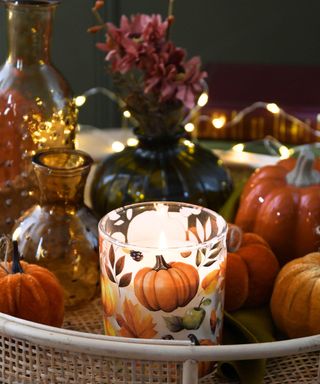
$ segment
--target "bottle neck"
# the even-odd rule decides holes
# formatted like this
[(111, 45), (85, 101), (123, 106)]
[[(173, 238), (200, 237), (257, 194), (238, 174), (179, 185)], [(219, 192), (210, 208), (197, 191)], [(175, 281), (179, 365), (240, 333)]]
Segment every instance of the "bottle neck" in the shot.
[(56, 7), (56, 3), (38, 2), (27, 2), (10, 2), (6, 4), (7, 12), (8, 34), (9, 52), (8, 61), (17, 67), (21, 67), (27, 65), (41, 65), (50, 61), (50, 49), (52, 26), (54, 11)]
[(43, 170), (37, 169), (36, 173), (39, 185), (40, 193), (40, 205), (53, 205), (55, 204), (70, 205), (80, 206), (83, 202), (84, 190), (87, 174), (70, 175), (64, 176), (55, 174), (51, 174)]
[(139, 147), (144, 149), (155, 150), (163, 150), (167, 148), (172, 148), (178, 145), (180, 139), (184, 138), (186, 134), (182, 130), (170, 133), (172, 134), (165, 133), (157, 135), (149, 135), (142, 131), (138, 129), (134, 129), (134, 132), (137, 137), (139, 141)]
[(50, 205), (58, 204), (63, 205), (73, 205), (77, 206), (82, 204), (86, 180), (92, 163), (91, 157), (85, 153), (80, 151), (67, 149), (51, 149), (38, 153), (33, 158), (33, 165), (38, 180), (40, 192), (40, 203), (43, 205), (49, 204)]

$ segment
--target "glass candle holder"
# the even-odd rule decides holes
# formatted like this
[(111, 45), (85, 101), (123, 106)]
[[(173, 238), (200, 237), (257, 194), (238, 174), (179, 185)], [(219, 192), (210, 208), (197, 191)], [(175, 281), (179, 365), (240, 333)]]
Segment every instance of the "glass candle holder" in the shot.
[(189, 339), (200, 344), (205, 340), (211, 344), (219, 344), (221, 340), (224, 298), (224, 284), (226, 265), (226, 223), (220, 215), (203, 207), (177, 202), (148, 202), (121, 207), (107, 214), (99, 223), (99, 233), (102, 299), (103, 306), (105, 331), (108, 335), (138, 338)]

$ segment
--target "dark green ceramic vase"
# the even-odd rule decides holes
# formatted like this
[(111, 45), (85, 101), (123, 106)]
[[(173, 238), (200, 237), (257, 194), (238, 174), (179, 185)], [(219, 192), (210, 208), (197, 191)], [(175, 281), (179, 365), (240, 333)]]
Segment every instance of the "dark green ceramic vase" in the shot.
[(178, 135), (172, 136), (167, 135), (152, 137), (144, 135), (139, 137), (139, 144), (135, 147), (126, 147), (122, 152), (110, 155), (103, 162), (98, 165), (93, 178), (91, 193), (91, 199), (94, 210), (100, 217), (110, 211), (123, 205), (145, 201), (158, 201), (162, 200), (188, 202), (207, 207), (217, 211), (227, 199), (232, 189), (232, 183), (230, 175), (223, 165), (221, 160), (210, 151), (197, 144), (193, 143)]

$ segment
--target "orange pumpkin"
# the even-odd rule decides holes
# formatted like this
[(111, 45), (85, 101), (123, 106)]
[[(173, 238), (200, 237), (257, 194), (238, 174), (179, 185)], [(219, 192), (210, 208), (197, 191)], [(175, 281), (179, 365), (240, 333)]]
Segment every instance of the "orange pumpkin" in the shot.
[(297, 160), (292, 158), (281, 161), (273, 166), (265, 166), (255, 171), (249, 179), (245, 186), (241, 196), (239, 208), (234, 223), (238, 225), (246, 232), (254, 232), (263, 237), (271, 247), (282, 265), (291, 260), (316, 250), (320, 247), (320, 173), (316, 169), (320, 170), (320, 159), (314, 160), (314, 155), (310, 152), (302, 152)]
[[(279, 264), (276, 257), (264, 239), (257, 235), (252, 233), (242, 233), (241, 229), (234, 225), (229, 225), (227, 244), (228, 249), (225, 286), (225, 309), (229, 311), (233, 311), (243, 307), (257, 307), (268, 303), (271, 296), (275, 279), (279, 271)], [(233, 232), (237, 237), (237, 241), (234, 240)]]
[[(215, 366), (215, 362), (211, 361), (200, 361), (198, 364), (198, 377), (201, 378), (208, 375), (209, 374), (213, 371)], [(204, 339), (200, 340), (200, 346), (210, 346), (215, 344), (211, 341), (212, 340), (207, 339)]]
[(56, 277), (48, 270), (37, 265), (27, 263), (19, 260), (19, 256), (17, 242), (13, 242), (14, 249), (13, 256), (13, 261), (8, 263), (1, 263), (0, 274), (0, 312), (23, 319), (52, 326), (60, 327), (63, 323), (64, 311), (64, 295), (63, 290)]
[[(213, 371), (215, 366), (215, 362), (211, 361), (199, 361), (198, 364), (198, 377), (201, 378), (209, 374)], [(211, 346), (215, 344), (209, 339), (202, 339), (199, 341), (195, 335), (189, 333), (188, 337), (193, 343), (194, 345), (201, 346)]]
[(285, 334), (291, 338), (295, 338), (320, 334), (320, 252), (313, 252), (301, 258), (296, 259), (286, 264), (281, 270), (276, 280), (271, 300), (271, 311), (273, 319), (277, 327)]
[(199, 277), (197, 269), (188, 264), (180, 262), (173, 262), (168, 265), (162, 256), (156, 256), (156, 264), (153, 269), (147, 267), (140, 270), (136, 275), (134, 281), (134, 289), (136, 297), (143, 306), (152, 311), (162, 310), (166, 312), (171, 312), (177, 308), (186, 306), (193, 298), (196, 294), (199, 284)]

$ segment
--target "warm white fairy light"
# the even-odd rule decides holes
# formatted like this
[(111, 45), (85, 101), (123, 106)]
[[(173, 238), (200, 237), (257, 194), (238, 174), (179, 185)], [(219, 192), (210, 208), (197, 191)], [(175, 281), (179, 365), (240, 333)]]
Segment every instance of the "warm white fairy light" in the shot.
[(128, 138), (127, 141), (127, 145), (131, 147), (136, 146), (137, 146), (139, 142), (138, 139), (131, 137), (132, 138)]
[(186, 132), (189, 132), (190, 133), (194, 131), (195, 129), (195, 127), (193, 123), (189, 122), (190, 123), (185, 124), (184, 128)]
[[(214, 117), (203, 114), (196, 115), (198, 122), (205, 121), (210, 122), (214, 128), (219, 129), (223, 128), (228, 129), (243, 121), (244, 117), (259, 108), (265, 109), (275, 115), (280, 115), (284, 117), (289, 121), (296, 124), (307, 132), (311, 132), (316, 137), (320, 137), (320, 131), (313, 128), (308, 124), (287, 113), (274, 102), (269, 103), (258, 101), (239, 111), (229, 122), (226, 115), (214, 116)], [(123, 116), (127, 119), (133, 119), (130, 111), (126, 109), (125, 103), (120, 99), (111, 90), (101, 87), (97, 87), (89, 89), (81, 95), (74, 98), (75, 105), (79, 107), (83, 106), (89, 97), (96, 94), (103, 94), (113, 101), (116, 102), (123, 111)], [(204, 82), (204, 91), (200, 96), (195, 107), (187, 114), (182, 123), (186, 132), (195, 134), (195, 125), (191, 122), (195, 115), (208, 101), (208, 87)], [(277, 152), (283, 159), (291, 156), (294, 152), (293, 150), (279, 144), (278, 148), (276, 148)], [(120, 152), (126, 147), (121, 141), (115, 141), (112, 145), (113, 152)], [(233, 147), (234, 152), (243, 153), (245, 149), (245, 144), (239, 143)], [(138, 145), (138, 140), (134, 138), (129, 138), (126, 143), (130, 147)], [(193, 144), (189, 141), (185, 141), (185, 145), (187, 145), (191, 148)], [(317, 123), (320, 123), (320, 113), (317, 116)], [(320, 145), (319, 143), (315, 143), (316, 146)], [(274, 149), (271, 153), (274, 154)]]
[(280, 158), (283, 159), (289, 158), (293, 153), (293, 150), (291, 150), (285, 146), (283, 145), (282, 144), (279, 148)]
[(184, 144), (190, 148), (192, 148), (196, 145), (194, 143), (189, 140), (185, 139), (183, 142)]
[(280, 113), (280, 109), (278, 105), (274, 103), (269, 103), (266, 105), (266, 109), (270, 112), (274, 114), (276, 114)]
[(202, 107), (206, 105), (208, 101), (209, 97), (207, 92), (203, 92), (199, 97), (198, 102), (197, 100), (197, 105), (200, 107)]
[(124, 117), (129, 119), (131, 116), (131, 114), (129, 110), (125, 110), (124, 112), (123, 110), (123, 115)]
[(114, 141), (112, 144), (112, 148), (113, 152), (120, 152), (124, 150), (125, 146), (122, 142), (118, 141)]
[(76, 106), (79, 107), (83, 106), (84, 105), (86, 101), (86, 97), (84, 95), (81, 95), (77, 96), (74, 100)]
[(212, 125), (217, 129), (221, 129), (226, 123), (226, 118), (223, 114), (222, 116), (218, 117), (212, 119)]
[(243, 143), (239, 143), (235, 145), (232, 148), (233, 151), (240, 153), (244, 151), (245, 145)]

